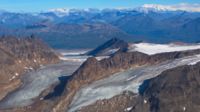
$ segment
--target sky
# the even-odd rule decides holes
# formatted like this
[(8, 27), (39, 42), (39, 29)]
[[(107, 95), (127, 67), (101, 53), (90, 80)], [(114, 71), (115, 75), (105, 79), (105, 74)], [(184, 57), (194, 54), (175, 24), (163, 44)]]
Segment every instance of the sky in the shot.
[(45, 11), (50, 9), (61, 8), (77, 8), (81, 9), (88, 8), (101, 8), (99, 9), (108, 8), (132, 8), (141, 6), (144, 4), (155, 4), (170, 5), (183, 3), (194, 4), (200, 4), (200, 0), (0, 0), (0, 8), (1, 10), (16, 11), (32, 12)]

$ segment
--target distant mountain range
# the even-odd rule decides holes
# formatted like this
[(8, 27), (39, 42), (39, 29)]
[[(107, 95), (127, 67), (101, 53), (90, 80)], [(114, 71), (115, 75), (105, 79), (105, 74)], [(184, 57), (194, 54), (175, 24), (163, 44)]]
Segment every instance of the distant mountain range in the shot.
[(92, 48), (96, 47), (100, 44), (112, 38), (120, 38), (124, 40), (131, 41), (146, 41), (158, 43), (165, 43), (174, 41), (193, 42), (199, 42), (200, 28), (200, 12), (197, 10), (181, 10), (181, 8), (177, 8), (171, 7), (165, 7), (157, 5), (145, 5), (139, 8), (129, 9), (101, 9), (103, 10), (95, 9), (53, 9), (48, 11), (37, 13), (17, 13), (5, 11), (0, 11), (0, 35), (12, 35), (20, 37), (27, 36), (33, 34), (41, 38), (53, 47), (61, 49), (64, 48)]

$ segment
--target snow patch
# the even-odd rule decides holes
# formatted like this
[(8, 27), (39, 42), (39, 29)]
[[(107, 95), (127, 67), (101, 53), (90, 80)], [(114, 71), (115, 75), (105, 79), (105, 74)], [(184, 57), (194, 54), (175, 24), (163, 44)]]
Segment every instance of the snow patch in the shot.
[(69, 56), (61, 57), (60, 55), (59, 59), (65, 61), (78, 62), (83, 62), (87, 60), (88, 56)]
[(40, 100), (43, 100), (45, 98), (41, 97)]
[(135, 76), (128, 78), (127, 81), (131, 80), (137, 77), (136, 74)]
[(66, 56), (76, 56), (84, 54), (90, 50), (60, 50), (62, 51), (58, 51), (61, 55)]
[(130, 45), (129, 50), (129, 52), (137, 51), (140, 52), (150, 55), (159, 54), (157, 53), (171, 52), (180, 51), (184, 51), (191, 50), (200, 49), (200, 44), (192, 45), (183, 45), (167, 44), (160, 44), (144, 43), (137, 43), (139, 44), (134, 44)]
[(200, 60), (198, 60), (198, 61), (189, 63), (188, 65), (194, 65), (198, 63), (199, 62), (200, 62)]
[(115, 48), (117, 49), (111, 49), (105, 52), (107, 53), (104, 54), (108, 54), (108, 55), (116, 53), (118, 51), (119, 51), (120, 48)]
[(12, 80), (16, 78), (16, 76), (12, 76), (11, 80), (12, 78)]
[(183, 111), (186, 111), (186, 107), (183, 107)]
[(89, 56), (85, 56), (81, 54), (85, 54), (85, 53), (89, 51), (87, 50), (77, 50), (73, 51), (69, 50), (64, 50), (66, 51), (57, 51), (61, 53), (59, 54), (63, 55), (59, 57), (61, 59), (59, 60), (67, 61), (78, 62), (82, 62), (86, 61)]
[[(190, 63), (187, 65), (196, 65), (199, 61), (200, 63), (200, 60), (196, 60), (196, 61)], [(197, 57), (200, 57), (198, 54)]]
[(99, 57), (94, 57), (99, 61), (110, 57), (108, 56), (97, 56)]
[(129, 107), (124, 110), (125, 112), (129, 111), (134, 107)]
[(148, 103), (146, 102), (148, 101), (144, 99), (144, 104)]
[(37, 61), (38, 60), (34, 59), (34, 63), (37, 63)]
[(19, 74), (17, 73), (15, 73), (15, 76), (19, 76)]
[(20, 60), (17, 62), (22, 63), (22, 61)]
[(31, 67), (24, 67), (25, 70), (33, 70), (33, 68)]

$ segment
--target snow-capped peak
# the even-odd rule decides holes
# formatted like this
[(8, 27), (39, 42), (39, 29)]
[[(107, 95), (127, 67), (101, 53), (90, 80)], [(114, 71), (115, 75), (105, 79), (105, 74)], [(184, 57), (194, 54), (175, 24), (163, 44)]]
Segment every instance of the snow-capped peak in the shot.
[(62, 17), (68, 15), (70, 11), (70, 9), (64, 8), (57, 8), (55, 9), (50, 9), (49, 12), (52, 12), (56, 14), (57, 16)]
[(63, 8), (55, 8), (57, 9), (52, 9), (48, 10), (48, 12), (52, 12), (56, 14), (57, 16), (61, 17), (69, 15), (70, 13), (83, 12), (98, 13), (102, 10), (98, 9), (92, 8), (78, 9), (72, 8), (73, 9)]
[(148, 10), (162, 11), (170, 10), (170, 8), (171, 7), (162, 5), (154, 4), (145, 4), (141, 7)]
[(145, 4), (139, 8), (137, 9), (140, 11), (146, 12), (153, 11), (180, 11), (195, 12), (200, 12), (200, 4), (191, 4), (185, 3), (181, 3), (179, 4), (169, 5), (153, 4)]

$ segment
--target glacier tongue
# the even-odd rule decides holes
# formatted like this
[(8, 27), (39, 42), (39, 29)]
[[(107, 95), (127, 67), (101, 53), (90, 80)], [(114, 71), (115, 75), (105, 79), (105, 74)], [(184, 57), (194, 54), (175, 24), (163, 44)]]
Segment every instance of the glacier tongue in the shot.
[(48, 88), (49, 87), (53, 84), (57, 82), (59, 82), (58, 77), (65, 76), (69, 76), (79, 67), (81, 63), (79, 62), (64, 62), (58, 64), (46, 66), (36, 71), (31, 72), (26, 74), (22, 77), (23, 85), (18, 89), (10, 94), (4, 99), (0, 102), (0, 108), (5, 108), (20, 107), (30, 105), (32, 102), (33, 104), (33, 99), (39, 96), (41, 92)]
[(184, 65), (188, 65), (192, 63), (195, 63), (200, 60), (200, 55), (196, 55), (194, 56), (190, 56), (178, 59), (171, 61), (167, 61), (160, 64), (155, 65), (151, 66), (139, 67), (140, 68), (130, 69), (119, 73), (113, 74), (113, 75), (109, 77), (95, 82), (85, 87), (84, 87), (77, 92), (70, 106), (69, 112), (73, 112), (83, 107), (91, 104), (98, 100), (104, 99), (108, 99), (121, 93), (124, 91), (131, 91), (135, 93), (138, 93), (138, 89), (141, 84), (142, 84), (144, 80), (152, 78), (157, 76), (162, 72), (168, 69)]

